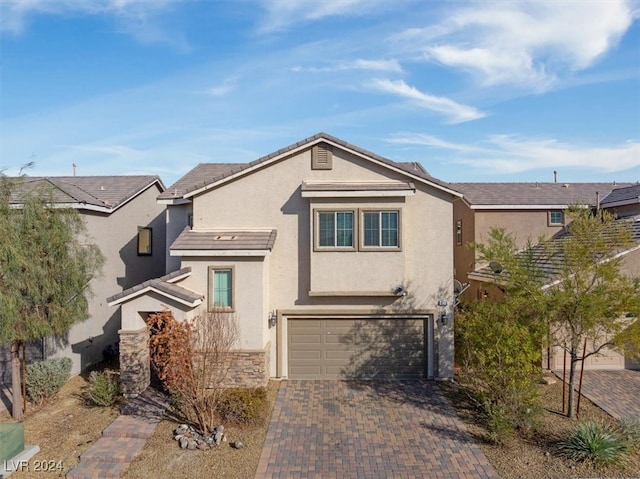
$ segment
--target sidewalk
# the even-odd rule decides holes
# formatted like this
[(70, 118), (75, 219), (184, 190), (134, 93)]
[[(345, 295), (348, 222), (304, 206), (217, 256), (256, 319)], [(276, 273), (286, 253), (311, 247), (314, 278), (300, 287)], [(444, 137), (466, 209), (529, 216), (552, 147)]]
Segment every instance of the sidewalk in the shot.
[(131, 400), (122, 410), (121, 414), (103, 431), (102, 436), (94, 444), (81, 454), (79, 464), (65, 475), (69, 479), (87, 479), (120, 478), (133, 460), (140, 452), (160, 421), (169, 401), (166, 396), (154, 389), (148, 387), (141, 395)]

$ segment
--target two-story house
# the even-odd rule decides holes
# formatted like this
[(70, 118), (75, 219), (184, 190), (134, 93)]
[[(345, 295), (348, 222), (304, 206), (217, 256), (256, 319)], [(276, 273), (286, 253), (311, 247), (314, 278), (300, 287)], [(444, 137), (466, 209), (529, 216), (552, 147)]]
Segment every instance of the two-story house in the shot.
[(304, 378), (447, 378), (453, 375), (453, 240), (451, 230), (453, 200), (461, 196), (449, 186), (428, 175), (419, 164), (394, 162), (322, 132), (247, 164), (200, 164), (159, 196), (159, 202), (167, 207), (169, 261), (174, 273), (139, 285), (109, 298), (110, 304), (122, 306), (121, 366), (127, 394), (138, 394), (148, 383), (147, 330), (145, 320), (149, 313), (168, 309), (182, 321), (209, 309), (224, 307), (236, 315), (241, 332), (235, 351), (234, 382), (244, 385), (262, 385), (271, 377)]
[[(16, 184), (17, 191), (12, 201), (15, 207), (19, 207), (23, 192), (33, 192), (41, 195), (55, 207), (64, 207), (76, 209), (84, 220), (90, 240), (99, 247), (106, 261), (100, 275), (91, 281), (90, 286), (93, 294), (89, 298), (89, 318), (72, 326), (68, 334), (60, 338), (47, 338), (29, 344), (27, 358), (31, 360), (53, 357), (70, 357), (72, 361), (72, 373), (76, 374), (103, 360), (106, 354), (116, 351), (119, 339), (120, 312), (108, 306), (105, 298), (150, 278), (164, 274), (165, 241), (165, 206), (158, 204), (156, 198), (165, 188), (158, 176), (55, 176), (51, 177), (23, 177)], [(3, 382), (11, 382), (10, 354), (3, 349), (0, 362)]]
[[(636, 184), (629, 186), (623, 186), (608, 190), (595, 204), (591, 205), (585, 202), (585, 206), (602, 209), (613, 213), (620, 222), (630, 223), (633, 234), (633, 242), (629, 247), (617, 253), (617, 257), (621, 258), (621, 273), (640, 277), (640, 186)], [(636, 359), (619, 351), (606, 348), (599, 353), (588, 357), (584, 362), (584, 369), (640, 369), (640, 362)], [(569, 229), (561, 228), (554, 235), (546, 234), (552, 243), (545, 248), (538, 245), (533, 240), (533, 248), (534, 256), (539, 262), (538, 266), (549, 275), (547, 288), (552, 286), (556, 279), (558, 258), (549, 257), (543, 252), (548, 249), (552, 251), (561, 251), (560, 246), (554, 247), (554, 243), (560, 244), (571, 233)], [(477, 286), (477, 291), (493, 291), (492, 286), (497, 275), (501, 274), (489, 265), (478, 265), (475, 271), (466, 272), (472, 284)], [(546, 350), (543, 359), (543, 366), (549, 369), (562, 369), (564, 360), (568, 361), (560, 347), (553, 347)], [(594, 188), (594, 184), (581, 184), (585, 189)], [(588, 353), (592, 347), (592, 342), (587, 342), (586, 347)], [(538, 229), (542, 230), (544, 224), (538, 224)], [(535, 214), (530, 216), (531, 221), (535, 221)], [(597, 189), (603, 186), (598, 184)], [(505, 226), (507, 230), (513, 230)]]
[(471, 283), (465, 295), (469, 298), (480, 298), (486, 292), (481, 285), (469, 278), (469, 273), (484, 266), (477, 262), (476, 253), (468, 246), (473, 243), (482, 243), (488, 240), (491, 228), (502, 228), (514, 235), (518, 248), (524, 248), (529, 240), (534, 244), (542, 237), (551, 238), (563, 231), (566, 224), (564, 212), (569, 206), (576, 205), (595, 208), (616, 186), (629, 186), (629, 184), (603, 183), (551, 183), (536, 182), (532, 183), (449, 183), (449, 187), (463, 194), (463, 198), (455, 201), (453, 211), (453, 221), (455, 276), (460, 283)]

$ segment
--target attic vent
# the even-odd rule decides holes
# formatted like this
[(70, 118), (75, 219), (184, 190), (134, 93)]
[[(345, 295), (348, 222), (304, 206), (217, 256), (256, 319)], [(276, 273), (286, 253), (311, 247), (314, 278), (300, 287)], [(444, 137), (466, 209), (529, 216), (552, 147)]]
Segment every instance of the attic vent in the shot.
[(312, 164), (311, 166), (313, 170), (328, 170), (332, 169), (332, 154), (331, 147), (326, 144), (322, 143), (317, 145), (312, 148)]
[(229, 241), (234, 240), (238, 237), (235, 235), (218, 235), (213, 239), (221, 241)]

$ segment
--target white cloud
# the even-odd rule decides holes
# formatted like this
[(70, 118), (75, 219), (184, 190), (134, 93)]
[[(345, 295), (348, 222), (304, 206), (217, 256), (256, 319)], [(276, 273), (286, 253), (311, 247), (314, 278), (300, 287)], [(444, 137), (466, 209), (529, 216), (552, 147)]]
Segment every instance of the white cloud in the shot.
[(394, 37), (396, 41), (416, 43), (426, 59), (469, 72), (477, 76), (483, 85), (488, 86), (511, 84), (543, 91), (549, 88), (558, 78), (588, 68), (614, 47), (637, 18), (630, 2), (623, 0), (601, 1), (566, 1), (494, 2), (474, 3), (472, 7), (459, 8), (446, 13), (446, 20), (440, 24), (421, 29), (411, 28)]
[(224, 79), (224, 80), (220, 83), (211, 87), (207, 90), (207, 93), (213, 96), (217, 96), (218, 97), (227, 95), (235, 89), (238, 78), (235, 76)]
[(413, 87), (408, 85), (402, 80), (375, 79), (369, 82), (368, 86), (380, 91), (393, 94), (413, 101), (417, 105), (423, 108), (440, 113), (448, 117), (451, 123), (459, 123), (474, 120), (485, 117), (486, 114), (472, 107), (458, 103), (448, 98), (435, 96), (424, 93)]
[(263, 33), (268, 33), (286, 30), (292, 25), (298, 25), (302, 22), (316, 21), (335, 16), (363, 16), (375, 13), (385, 9), (397, 7), (400, 0), (259, 0), (266, 14), (259, 31)]
[(162, 27), (158, 19), (161, 13), (166, 13), (172, 6), (187, 0), (34, 0), (0, 0), (0, 32), (4, 31), (14, 34), (21, 34), (29, 17), (36, 15), (65, 15), (81, 13), (87, 15), (104, 15), (113, 18), (121, 32), (132, 36), (142, 43), (169, 43), (181, 49), (187, 49), (188, 45), (183, 34), (170, 31)]
[(374, 71), (383, 71), (397, 73), (402, 73), (403, 69), (398, 61), (394, 59), (388, 60), (375, 60), (357, 59), (353, 61), (338, 63), (334, 65), (323, 67), (310, 67), (306, 68), (299, 66), (293, 66), (290, 70), (294, 72), (300, 72), (304, 71), (313, 72), (336, 72), (353, 70)]
[(640, 167), (640, 142), (632, 139), (617, 145), (589, 146), (572, 144), (553, 139), (530, 139), (509, 135), (492, 135), (480, 144), (467, 144), (450, 142), (431, 135), (408, 133), (393, 136), (390, 140), (391, 143), (418, 145), (455, 152), (453, 161), (482, 170), (487, 174), (500, 175), (519, 173), (541, 169), (590, 169), (605, 173), (619, 172)]

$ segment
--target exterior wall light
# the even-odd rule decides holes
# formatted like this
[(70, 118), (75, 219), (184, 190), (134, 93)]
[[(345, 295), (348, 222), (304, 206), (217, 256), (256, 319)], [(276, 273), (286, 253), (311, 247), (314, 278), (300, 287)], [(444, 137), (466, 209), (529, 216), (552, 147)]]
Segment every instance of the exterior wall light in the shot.
[(440, 322), (443, 326), (448, 324), (448, 315), (445, 309), (448, 305), (447, 301), (443, 299), (439, 299), (441, 300), (438, 300), (437, 305), (440, 309), (439, 316)]
[(273, 311), (269, 313), (268, 322), (270, 328), (272, 328), (276, 326), (277, 324), (277, 311)]

